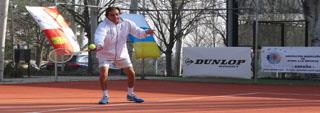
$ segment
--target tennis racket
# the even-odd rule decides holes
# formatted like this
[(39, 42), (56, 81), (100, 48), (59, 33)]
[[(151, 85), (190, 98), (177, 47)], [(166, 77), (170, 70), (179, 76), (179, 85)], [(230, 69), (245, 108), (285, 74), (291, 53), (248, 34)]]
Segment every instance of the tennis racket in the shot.
[(67, 62), (72, 59), (72, 58), (74, 55), (78, 55), (82, 53), (90, 51), (94, 51), (96, 49), (89, 49), (87, 48), (81, 51), (77, 52), (73, 52), (67, 49), (63, 48), (58, 48), (56, 49), (55, 49), (51, 51), (50, 52), (48, 58), (49, 56), (49, 60), (55, 63), (63, 63)]

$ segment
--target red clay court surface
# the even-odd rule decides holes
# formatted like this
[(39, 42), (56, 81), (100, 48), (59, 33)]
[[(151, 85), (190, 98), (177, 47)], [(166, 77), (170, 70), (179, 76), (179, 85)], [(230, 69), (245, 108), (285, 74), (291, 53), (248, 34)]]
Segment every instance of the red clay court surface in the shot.
[(320, 113), (320, 90), (319, 86), (300, 86), (278, 85), (237, 84), (207, 83), (167, 81), (147, 80), (137, 80), (136, 85), (136, 94), (145, 99), (145, 103), (134, 103), (126, 101), (126, 80), (114, 80), (109, 82), (110, 104), (106, 105), (98, 105), (97, 103), (102, 95), (97, 81), (73, 82), (43, 83), (26, 84), (4, 85), (0, 85), (0, 113), (83, 113), (158, 113)]

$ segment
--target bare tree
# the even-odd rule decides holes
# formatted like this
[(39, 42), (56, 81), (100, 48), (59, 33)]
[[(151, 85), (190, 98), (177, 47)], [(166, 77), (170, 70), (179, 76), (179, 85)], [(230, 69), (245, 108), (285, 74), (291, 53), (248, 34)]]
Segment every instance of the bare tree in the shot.
[[(157, 35), (159, 41), (164, 45), (160, 47), (161, 52), (165, 53), (166, 59), (166, 69), (168, 77), (173, 75), (172, 62), (172, 56), (173, 50), (172, 50), (178, 40), (180, 40), (188, 34), (194, 29), (195, 25), (195, 23), (201, 19), (205, 11), (210, 8), (210, 4), (201, 4), (204, 6), (200, 9), (194, 10), (184, 10), (195, 4), (208, 3), (212, 0), (200, 0), (196, 1), (190, 0), (165, 0), (167, 1), (160, 0), (162, 1), (156, 0), (150, 0), (150, 3), (145, 7), (151, 8), (146, 10), (147, 13), (150, 18), (153, 22), (158, 34)], [(180, 59), (175, 59), (178, 60)]]
[[(197, 23), (194, 29), (184, 40), (184, 44), (188, 47), (213, 47), (222, 46), (226, 45), (224, 43), (226, 39), (225, 37), (226, 35), (225, 24), (226, 26), (226, 10), (214, 10), (215, 9), (223, 9), (225, 6), (225, 1), (221, 1), (213, 0), (211, 4), (212, 4), (211, 9), (213, 9), (213, 10), (209, 10), (205, 12), (204, 17), (198, 22)], [(196, 6), (193, 8), (198, 8), (202, 6)]]

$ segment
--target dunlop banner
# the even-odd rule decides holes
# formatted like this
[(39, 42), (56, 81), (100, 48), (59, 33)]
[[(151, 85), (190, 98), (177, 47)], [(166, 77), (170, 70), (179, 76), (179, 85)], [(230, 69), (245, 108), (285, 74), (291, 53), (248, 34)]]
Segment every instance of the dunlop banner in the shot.
[(251, 68), (251, 48), (247, 47), (236, 47), (214, 48), (198, 48), (192, 47), (194, 48), (184, 48), (183, 51), (183, 76), (213, 76), (226, 77), (241, 78), (250, 79), (252, 75)]

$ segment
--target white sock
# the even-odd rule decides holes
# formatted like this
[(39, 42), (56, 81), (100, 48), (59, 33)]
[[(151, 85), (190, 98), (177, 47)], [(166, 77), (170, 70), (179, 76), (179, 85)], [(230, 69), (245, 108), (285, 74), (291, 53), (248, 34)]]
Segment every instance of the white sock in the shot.
[(133, 88), (128, 88), (128, 95), (132, 96), (133, 94), (134, 96), (134, 88), (132, 87)]
[(103, 96), (109, 97), (108, 90), (103, 90)]

